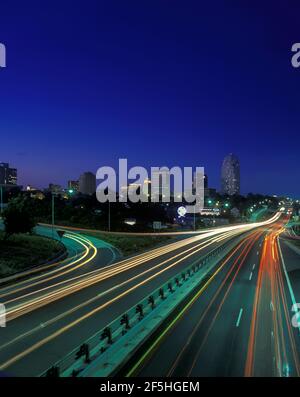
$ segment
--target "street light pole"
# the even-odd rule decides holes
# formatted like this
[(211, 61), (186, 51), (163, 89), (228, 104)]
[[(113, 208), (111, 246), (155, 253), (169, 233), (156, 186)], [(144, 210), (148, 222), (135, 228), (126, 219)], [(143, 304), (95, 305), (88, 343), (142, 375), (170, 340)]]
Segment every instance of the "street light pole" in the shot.
[(54, 219), (55, 221), (54, 212), (54, 194), (52, 191), (52, 238), (54, 238)]
[(111, 228), (110, 209), (110, 202), (108, 199), (108, 230), (110, 233)]
[(196, 205), (194, 205), (194, 232), (196, 229), (196, 222), (195, 218), (197, 217), (195, 217), (196, 211), (196, 207), (195, 209)]
[(0, 211), (1, 215), (3, 211), (3, 187), (1, 184), (0, 189), (0, 196), (1, 208), (1, 213)]

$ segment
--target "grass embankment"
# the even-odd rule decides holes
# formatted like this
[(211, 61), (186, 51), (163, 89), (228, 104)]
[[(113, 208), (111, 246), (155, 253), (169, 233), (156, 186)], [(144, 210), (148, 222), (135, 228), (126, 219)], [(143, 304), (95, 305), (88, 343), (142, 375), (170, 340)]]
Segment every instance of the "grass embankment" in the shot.
[(34, 235), (25, 235), (23, 234), (11, 236), (8, 240), (3, 240), (4, 233), (0, 232), (0, 278), (8, 276), (13, 274), (44, 263), (50, 259), (63, 252), (63, 246), (59, 242), (47, 238)]
[(103, 234), (100, 232), (95, 232), (93, 233), (89, 232), (88, 234), (95, 237), (100, 239), (110, 244), (118, 249), (125, 256), (133, 255), (146, 250), (167, 242), (173, 238), (169, 236), (128, 236)]

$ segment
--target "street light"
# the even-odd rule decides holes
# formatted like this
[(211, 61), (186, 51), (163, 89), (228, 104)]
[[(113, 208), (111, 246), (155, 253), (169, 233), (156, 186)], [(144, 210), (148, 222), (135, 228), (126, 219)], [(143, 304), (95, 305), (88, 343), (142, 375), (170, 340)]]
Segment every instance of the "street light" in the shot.
[(1, 184), (0, 189), (0, 196), (1, 208), (0, 212), (2, 215), (3, 209), (3, 187)]
[(111, 212), (110, 204), (110, 200), (108, 200), (108, 230), (110, 233), (111, 229), (111, 216), (110, 212)]
[(54, 238), (54, 230), (55, 216), (55, 212), (54, 203), (55, 205), (54, 197), (58, 194), (54, 192), (51, 192), (52, 196), (52, 217), (51, 215), (52, 221), (52, 238)]

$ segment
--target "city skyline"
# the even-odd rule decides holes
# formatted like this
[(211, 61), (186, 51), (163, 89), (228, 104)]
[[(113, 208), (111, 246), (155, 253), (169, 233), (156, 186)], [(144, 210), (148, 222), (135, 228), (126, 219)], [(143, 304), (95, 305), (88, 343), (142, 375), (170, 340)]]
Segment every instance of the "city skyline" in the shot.
[[(205, 180), (205, 187), (211, 189), (215, 190), (222, 194), (226, 194), (231, 195), (235, 194), (224, 187), (227, 183), (224, 179), (224, 162), (228, 162), (228, 158), (233, 157), (238, 163), (238, 180), (233, 183), (234, 186), (233, 189), (237, 189), (238, 194), (245, 196), (250, 193), (255, 194), (259, 194), (273, 196), (271, 195), (282, 197), (291, 197), (297, 200), (297, 196), (292, 196), (287, 194), (281, 193), (255, 191), (247, 191), (247, 189), (241, 190), (240, 162), (240, 160), (235, 154), (231, 153), (223, 158), (220, 169), (220, 176), (218, 184), (214, 185), (208, 184), (208, 176), (207, 171), (204, 176)], [(54, 186), (59, 186), (64, 189), (73, 189), (75, 188), (69, 185), (73, 183), (80, 185), (80, 178), (85, 174), (91, 174), (95, 177), (96, 172), (90, 171), (81, 171), (80, 175), (79, 175), (74, 178), (69, 178), (66, 180), (61, 180), (61, 182), (54, 181)], [(49, 186), (53, 184), (53, 181), (43, 182), (45, 183), (41, 185), (35, 184), (18, 181), (16, 184), (17, 177), (14, 178), (16, 179), (15, 184), (22, 186), (24, 190), (26, 187), (35, 188), (42, 190), (47, 190)], [(132, 180), (129, 184), (132, 184), (136, 181)], [(13, 168), (14, 171), (17, 172), (17, 168)], [(95, 188), (96, 190), (97, 185), (97, 179)], [(80, 188), (74, 190), (80, 191)], [(1, 164), (9, 164), (3, 162)]]
[[(160, 4), (157, 9), (136, 2), (130, 7), (121, 2), (100, 5), (93, 1), (84, 7), (75, 1), (70, 9), (66, 4), (59, 3), (60, 14), (56, 12), (58, 2), (45, 5), (46, 20), (32, 1), (20, 6), (20, 16), (16, 19), (15, 12), (8, 3), (3, 5), (0, 20), (0, 38), (7, 48), (7, 67), (0, 70), (2, 147), (0, 158), (18, 168), (20, 183), (41, 186), (48, 182), (59, 183), (78, 177), (85, 169), (94, 172), (102, 165), (115, 166), (118, 158), (127, 157), (131, 163), (145, 166), (204, 165), (212, 186), (219, 187), (221, 161), (227, 153), (236, 152), (241, 160), (243, 179), (241, 193), (256, 192), (300, 197), (300, 186), (294, 183), (299, 172), (298, 151), (299, 142), (297, 105), (300, 86), (299, 71), (291, 66), (291, 47), (298, 37), (296, 13), (286, 10), (253, 5), (251, 11), (240, 5), (233, 9), (221, 4), (217, 10), (208, 4), (182, 8), (179, 2), (173, 2), (172, 7)], [(286, 29), (278, 31), (278, 19)]]

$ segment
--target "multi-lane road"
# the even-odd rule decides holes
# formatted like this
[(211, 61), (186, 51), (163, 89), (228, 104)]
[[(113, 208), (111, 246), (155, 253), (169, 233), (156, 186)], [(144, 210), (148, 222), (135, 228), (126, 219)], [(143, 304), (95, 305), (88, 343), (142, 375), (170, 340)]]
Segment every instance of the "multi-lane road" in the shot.
[(136, 361), (128, 373), (142, 375), (256, 375), (298, 375), (298, 336), (291, 324), (291, 296), (282, 262), (287, 246), (279, 248), (278, 237), (284, 230), (280, 214), (267, 223), (234, 226), (210, 230), (205, 233), (188, 235), (160, 247), (126, 259), (120, 259), (113, 248), (94, 238), (72, 232), (66, 232), (64, 239), (68, 239), (79, 248), (64, 262), (12, 284), (0, 287), (0, 302), (5, 304), (7, 311), (7, 327), (0, 329), (0, 371), (11, 376), (37, 376), (114, 319), (176, 274), (221, 244), (237, 240), (237, 245), (229, 255), (217, 265), (215, 274), (206, 287), (201, 289), (182, 310), (163, 338), (158, 338)]
[[(212, 282), (207, 282), (207, 287), (195, 292), (172, 323), (157, 336), (149, 346), (126, 371), (127, 376), (290, 376), (300, 376), (300, 348), (299, 329), (293, 326), (292, 319), (295, 314), (291, 307), (300, 300), (300, 292), (296, 274), (300, 273), (299, 254), (285, 244), (285, 235), (284, 222), (280, 221), (275, 223), (267, 229), (260, 228), (249, 237), (245, 238), (233, 252), (219, 265), (224, 267), (214, 278)], [(293, 268), (293, 272), (286, 268), (286, 262), (285, 257)]]

